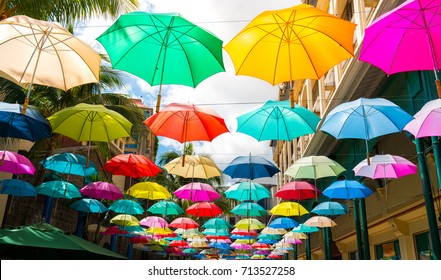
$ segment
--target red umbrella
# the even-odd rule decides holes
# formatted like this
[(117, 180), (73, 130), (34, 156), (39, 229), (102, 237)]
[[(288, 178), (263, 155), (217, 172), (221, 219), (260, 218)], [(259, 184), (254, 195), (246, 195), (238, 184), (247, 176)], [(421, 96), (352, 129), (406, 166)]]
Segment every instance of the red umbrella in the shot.
[(199, 224), (190, 218), (184, 217), (180, 217), (178, 218), (177, 218), (170, 223), (170, 226), (176, 228), (188, 229), (197, 228), (199, 227)]
[(184, 240), (174, 240), (170, 242), (168, 246), (173, 247), (188, 247), (188, 243)]
[(143, 155), (129, 154), (121, 154), (114, 157), (108, 161), (104, 164), (103, 169), (115, 175), (120, 175), (127, 176), (133, 178), (148, 177), (152, 177), (158, 174), (161, 170), (156, 164), (144, 156)]
[(219, 215), (223, 213), (223, 211), (216, 204), (209, 202), (200, 202), (192, 205), (186, 209), (186, 213), (197, 217), (214, 217)]
[(303, 181), (294, 181), (286, 184), (282, 186), (280, 190), (275, 194), (275, 196), (285, 200), (293, 199), (294, 200), (303, 200), (315, 198), (322, 192), (315, 187), (315, 186), (307, 182)]

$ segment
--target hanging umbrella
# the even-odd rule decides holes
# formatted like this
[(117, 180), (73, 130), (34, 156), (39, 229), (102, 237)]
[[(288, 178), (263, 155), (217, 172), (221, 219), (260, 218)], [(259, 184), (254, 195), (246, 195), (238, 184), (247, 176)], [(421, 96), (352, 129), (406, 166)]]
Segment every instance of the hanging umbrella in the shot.
[(191, 183), (184, 185), (177, 189), (174, 193), (178, 198), (183, 199), (189, 200), (193, 202), (198, 202), (202, 201), (209, 202), (221, 198), (218, 192), (210, 185), (205, 183), (197, 182), (191, 182)]
[(315, 133), (320, 119), (317, 115), (305, 108), (296, 104), (292, 109), (289, 101), (276, 101), (268, 100), (262, 107), (237, 117), (238, 124), (237, 131), (248, 135), (260, 141), (271, 140), (282, 140), (289, 141), (301, 136)]
[(421, 138), (431, 136), (441, 136), (441, 127), (439, 124), (440, 120), (441, 106), (441, 99), (436, 99), (428, 102), (414, 115), (414, 119), (409, 122), (404, 128), (403, 130), (410, 132), (416, 138)]
[(223, 212), (220, 207), (213, 203), (209, 202), (198, 202), (194, 204), (193, 204), (184, 211), (188, 214), (198, 217), (214, 217), (219, 215), (223, 213)]
[(234, 207), (231, 211), (234, 214), (240, 216), (244, 216), (248, 217), (253, 216), (263, 216), (267, 215), (267, 212), (263, 207), (256, 203), (252, 202), (244, 202)]
[(251, 154), (248, 156), (239, 156), (232, 160), (228, 166), (223, 170), (223, 173), (230, 176), (232, 178), (246, 178), (252, 180), (259, 178), (271, 177), (280, 171), (275, 164), (264, 158), (260, 156), (252, 156)]
[(253, 200), (257, 201), (263, 199), (271, 197), (271, 192), (267, 188), (260, 184), (249, 181), (250, 182), (243, 182), (237, 183), (229, 187), (224, 193), (227, 198), (235, 199), (240, 201)]
[(18, 104), (13, 104), (2, 102), (0, 102), (0, 137), (24, 139), (34, 142), (38, 140), (51, 137), (51, 128), (49, 123), (35, 108), (28, 108), (24, 114), (20, 113), (23, 111), (23, 106)]
[(110, 223), (122, 226), (134, 226), (139, 225), (139, 220), (135, 217), (131, 215), (125, 214), (120, 214), (118, 215), (117, 215), (110, 220)]
[(316, 196), (321, 194), (321, 191), (317, 189), (314, 185), (304, 181), (294, 181), (285, 184), (281, 186), (280, 190), (278, 190), (274, 196), (286, 200), (291, 200), (289, 199), (298, 200), (305, 200), (315, 198)]
[(323, 191), (323, 195), (327, 196), (334, 199), (345, 199), (345, 200), (361, 198), (365, 198), (373, 193), (368, 187), (357, 181), (353, 180), (340, 180), (334, 182), (330, 185)]
[(308, 220), (304, 222), (305, 225), (319, 227), (321, 228), (326, 227), (333, 227), (337, 225), (334, 221), (327, 217), (323, 216), (315, 216), (308, 219)]
[(233, 226), (224, 219), (220, 218), (212, 218), (208, 220), (202, 225), (202, 227), (206, 228), (223, 229), (221, 228), (228, 229), (232, 227)]
[(96, 181), (98, 182), (93, 182), (89, 183), (82, 188), (80, 189), (80, 193), (84, 196), (88, 196), (92, 198), (99, 199), (103, 199), (115, 201), (116, 200), (125, 198), (124, 197), (124, 195), (119, 188), (115, 185), (111, 183), (100, 181)]
[(368, 141), (377, 137), (393, 133), (401, 132), (407, 123), (409, 123), (413, 118), (411, 115), (392, 102), (383, 98), (359, 98), (359, 99), (341, 104), (337, 106), (328, 113), (319, 129), (338, 139), (365, 139), (367, 157), (369, 162), (369, 154)]
[(4, 180), (0, 180), (0, 194), (5, 194), (13, 196), (35, 196), (37, 195), (37, 191), (35, 187), (29, 183), (25, 181), (17, 179), (2, 179)]
[(153, 177), (157, 175), (161, 170), (156, 164), (144, 156), (143, 155), (129, 154), (120, 154), (115, 156), (108, 161), (104, 164), (103, 169), (115, 175), (121, 175), (126, 176), (132, 178), (149, 177)]
[(292, 232), (303, 233), (309, 233), (318, 232), (319, 230), (317, 226), (312, 225), (308, 225), (304, 223), (301, 224), (293, 229)]
[(257, 230), (262, 229), (265, 227), (263, 223), (258, 220), (254, 218), (245, 218), (247, 219), (243, 219), (237, 222), (234, 226), (239, 229), (250, 230)]
[(50, 181), (43, 183), (36, 187), (37, 194), (41, 194), (46, 195), (50, 197), (56, 198), (60, 198), (73, 199), (73, 198), (82, 197), (82, 196), (77, 187), (71, 183), (66, 181)]
[(294, 162), (284, 173), (296, 179), (317, 179), (327, 177), (335, 177), (345, 171), (345, 170), (341, 165), (325, 156), (311, 156), (307, 157), (303, 157)]
[(75, 210), (90, 213), (103, 213), (107, 211), (108, 210), (106, 206), (99, 201), (95, 199), (87, 198), (83, 198), (81, 199), (76, 201), (70, 205), (70, 209), (71, 208)]
[(408, 175), (415, 174), (417, 168), (415, 164), (404, 158), (399, 156), (387, 154), (381, 155), (376, 155), (370, 159), (370, 165), (368, 165), (366, 159), (362, 161), (353, 168), (356, 176), (360, 176), (367, 177), (374, 179), (387, 178), (400, 178)]
[[(441, 88), (437, 73), (441, 68), (441, 56), (439, 52), (441, 48), (441, 43), (439, 39), (441, 32), (438, 24), (441, 20), (440, 1), (426, 0), (409, 0), (392, 10), (380, 16), (365, 29), (365, 33), (359, 59), (374, 65), (381, 69), (389, 75), (400, 72), (429, 70), (433, 70), (435, 74), (438, 94), (441, 98)], [(408, 58), (412, 55), (412, 59)]]
[(76, 175), (84, 177), (92, 175), (99, 173), (98, 172), (94, 164), (92, 163), (87, 164), (87, 158), (78, 154), (70, 153), (62, 153), (60, 154), (56, 154), (48, 157), (39, 163), (46, 169), (65, 174)]
[(292, 219), (287, 217), (280, 217), (275, 219), (268, 225), (269, 227), (279, 229), (279, 228), (286, 229), (290, 229), (294, 228), (299, 225), (298, 224), (295, 220)]
[(159, 228), (157, 227), (164, 228), (169, 226), (169, 224), (164, 218), (156, 216), (148, 216), (139, 221), (139, 224), (143, 226), (150, 227), (152, 227)]
[(145, 181), (147, 182), (140, 182), (135, 184), (129, 188), (126, 192), (126, 194), (136, 198), (140, 198), (144, 199), (155, 200), (167, 199), (171, 197), (171, 195), (167, 189), (161, 185), (157, 183), (153, 182), (149, 182)]
[(308, 79), (319, 79), (333, 66), (353, 56), (353, 36), (356, 25), (352, 23), (309, 5), (301, 4), (286, 9), (263, 12), (256, 17), (224, 47), (232, 59), (237, 75), (246, 75), (256, 77), (266, 81), (273, 85), (289, 81)]
[(140, 205), (135, 201), (127, 199), (119, 199), (121, 200), (117, 200), (110, 205), (108, 209), (113, 211), (117, 213), (120, 213), (134, 215), (143, 214), (144, 210), (141, 205)]
[(287, 202), (281, 202), (268, 211), (274, 215), (285, 216), (301, 216), (309, 213), (303, 206), (299, 204), (300, 203), (285, 201)]
[(26, 157), (17, 153), (8, 151), (0, 151), (0, 171), (5, 172), (11, 173), (16, 175), (21, 174), (28, 174), (33, 175), (35, 171), (35, 168), (31, 161)]
[(102, 34), (97, 39), (105, 48), (110, 57), (113, 68), (123, 70), (133, 74), (145, 80), (152, 86), (160, 85), (156, 113), (159, 109), (162, 85), (176, 84), (194, 87), (207, 78), (224, 70), (222, 54), (222, 41), (210, 32), (188, 21), (177, 13), (161, 14), (138, 12), (133, 12), (120, 16), (115, 23)]
[(181, 156), (172, 160), (164, 166), (169, 174), (177, 175), (186, 178), (195, 178), (208, 179), (213, 177), (217, 177), (222, 175), (222, 173), (214, 162), (210, 158), (202, 156), (192, 155), (186, 155), (185, 157)]
[(348, 210), (346, 206), (340, 203), (333, 201), (328, 201), (326, 202), (322, 202), (316, 206), (311, 210), (311, 213), (314, 213), (318, 215), (334, 216), (339, 215), (343, 215), (348, 213)]
[(196, 228), (196, 230), (199, 226), (199, 224), (190, 218), (184, 217), (181, 217), (177, 218), (170, 223), (170, 226), (176, 228), (189, 229)]
[(2, 63), (0, 67), (0, 71), (5, 72), (17, 82), (21, 84), (29, 84), (28, 94), (23, 109), (24, 114), (28, 103), (31, 89), (33, 84), (43, 85), (58, 88), (66, 91), (71, 88), (84, 84), (93, 83), (98, 83), (101, 59), (100, 55), (89, 46), (63, 28), (59, 23), (38, 20), (22, 15), (6, 18), (0, 22), (0, 59)]
[(148, 208), (148, 212), (154, 214), (158, 214), (166, 216), (171, 215), (178, 215), (186, 213), (184, 211), (179, 205), (172, 201), (166, 201), (164, 200), (162, 201), (157, 202), (150, 207)]

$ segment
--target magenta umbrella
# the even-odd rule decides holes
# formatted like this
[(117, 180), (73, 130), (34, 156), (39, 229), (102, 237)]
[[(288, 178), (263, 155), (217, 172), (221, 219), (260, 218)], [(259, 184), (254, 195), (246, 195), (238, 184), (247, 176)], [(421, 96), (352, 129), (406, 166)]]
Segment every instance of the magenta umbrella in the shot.
[(164, 228), (169, 226), (169, 224), (164, 218), (156, 216), (148, 216), (139, 221), (139, 224), (143, 226), (154, 228)]
[(439, 125), (441, 120), (441, 99), (436, 99), (426, 103), (414, 116), (414, 119), (409, 122), (403, 129), (413, 134), (415, 138), (420, 138), (432, 136), (441, 136), (441, 125)]
[(0, 171), (11, 173), (16, 175), (19, 174), (28, 174), (33, 175), (35, 171), (35, 167), (28, 158), (24, 156), (14, 152), (6, 151), (0, 151)]
[(80, 189), (80, 193), (84, 196), (88, 196), (92, 198), (99, 199), (105, 199), (114, 201), (119, 199), (123, 199), (124, 195), (119, 188), (115, 185), (111, 183), (100, 181), (96, 181), (98, 182), (93, 182), (86, 185), (82, 188)]
[(428, 70), (433, 70), (435, 74), (438, 94), (441, 98), (441, 86), (436, 72), (441, 69), (441, 29), (439, 24), (441, 21), (441, 5), (440, 1), (428, 0), (408, 0), (403, 4), (379, 17), (365, 29), (364, 39), (359, 59), (374, 65), (385, 71), (388, 75), (400, 72)]
[(195, 202), (205, 201), (208, 202), (218, 199), (221, 197), (217, 191), (210, 185), (205, 183), (195, 182), (190, 183), (182, 186), (177, 190), (174, 193), (178, 198), (185, 199)]

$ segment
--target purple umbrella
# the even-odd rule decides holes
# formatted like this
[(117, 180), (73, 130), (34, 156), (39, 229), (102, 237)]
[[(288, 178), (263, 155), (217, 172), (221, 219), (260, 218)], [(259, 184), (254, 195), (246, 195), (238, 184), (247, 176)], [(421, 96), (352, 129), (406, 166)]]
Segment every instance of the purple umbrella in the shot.
[(82, 188), (81, 187), (80, 191), (82, 195), (97, 199), (105, 199), (114, 201), (115, 200), (124, 198), (124, 195), (119, 188), (115, 185), (111, 183), (100, 181), (96, 182), (93, 182), (86, 185)]
[(177, 190), (173, 193), (179, 198), (189, 200), (193, 202), (198, 202), (202, 201), (209, 202), (220, 198), (221, 197), (215, 189), (210, 185), (205, 183), (195, 182), (190, 183), (182, 186)]

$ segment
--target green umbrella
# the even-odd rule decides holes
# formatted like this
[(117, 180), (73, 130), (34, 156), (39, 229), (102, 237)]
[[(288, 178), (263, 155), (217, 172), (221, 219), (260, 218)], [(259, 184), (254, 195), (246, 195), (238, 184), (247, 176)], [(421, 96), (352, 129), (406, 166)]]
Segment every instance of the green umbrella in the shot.
[(219, 72), (225, 72), (222, 55), (222, 41), (212, 33), (188, 21), (176, 13), (159, 14), (142, 12), (133, 12), (120, 16), (115, 23), (102, 34), (97, 39), (105, 48), (111, 60), (113, 68), (129, 72), (147, 81), (151, 86), (160, 85), (156, 112), (159, 111), (161, 93), (163, 84), (176, 84), (194, 87), (207, 78)]

